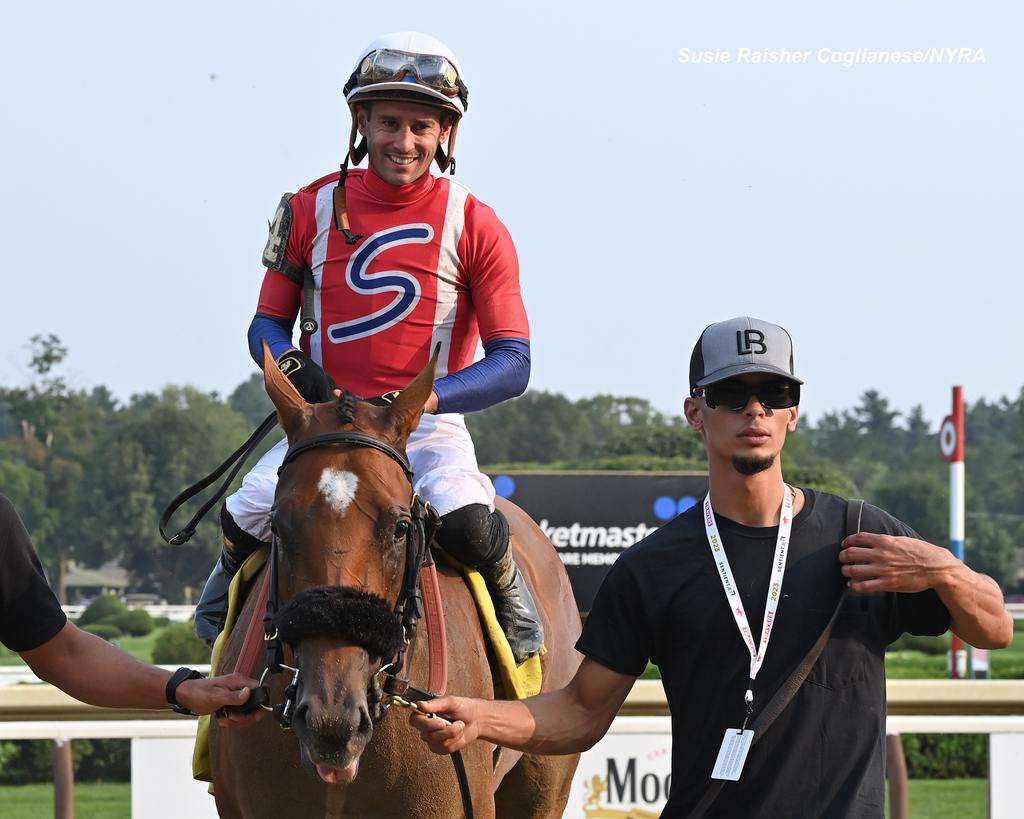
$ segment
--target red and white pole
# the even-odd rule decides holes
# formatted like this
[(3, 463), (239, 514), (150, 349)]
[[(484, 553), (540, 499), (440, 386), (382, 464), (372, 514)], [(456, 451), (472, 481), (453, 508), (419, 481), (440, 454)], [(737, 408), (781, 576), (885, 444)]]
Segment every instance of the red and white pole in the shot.
[[(965, 526), (965, 475), (964, 452), (964, 416), (962, 386), (953, 386), (952, 391), (953, 405), (952, 414), (944, 419), (940, 427), (938, 442), (941, 456), (950, 463), (950, 549), (958, 559), (963, 560), (964, 554)], [(951, 641), (951, 651), (950, 676), (954, 679), (959, 677), (957, 658), (962, 647), (960, 639), (954, 634)]]

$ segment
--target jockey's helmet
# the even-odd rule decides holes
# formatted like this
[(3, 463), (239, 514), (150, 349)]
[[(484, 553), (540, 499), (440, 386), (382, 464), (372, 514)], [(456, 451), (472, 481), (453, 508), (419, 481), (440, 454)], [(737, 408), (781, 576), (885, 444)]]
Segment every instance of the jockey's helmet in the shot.
[(453, 118), (447, 153), (439, 145), (435, 159), (442, 172), (453, 166), (453, 150), (459, 121), (468, 108), (468, 92), (458, 60), (450, 48), (435, 38), (419, 32), (397, 32), (380, 37), (365, 48), (343, 90), (352, 114), (352, 127), (349, 144), (349, 155), (353, 163), (358, 164), (366, 153), (365, 140), (357, 146), (356, 107), (359, 103), (381, 100), (399, 100), (430, 105), (449, 113)]

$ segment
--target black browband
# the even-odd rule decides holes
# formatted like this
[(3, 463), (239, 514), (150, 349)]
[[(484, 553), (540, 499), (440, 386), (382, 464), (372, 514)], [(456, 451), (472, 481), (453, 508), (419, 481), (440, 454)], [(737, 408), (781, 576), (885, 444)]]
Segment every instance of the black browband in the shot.
[(299, 455), (308, 450), (334, 444), (355, 444), (359, 446), (376, 449), (384, 453), (401, 466), (411, 484), (413, 477), (413, 472), (407, 457), (398, 450), (385, 442), (366, 434), (353, 431), (327, 433), (310, 437), (290, 446), (278, 470), (279, 474), (287, 465)]

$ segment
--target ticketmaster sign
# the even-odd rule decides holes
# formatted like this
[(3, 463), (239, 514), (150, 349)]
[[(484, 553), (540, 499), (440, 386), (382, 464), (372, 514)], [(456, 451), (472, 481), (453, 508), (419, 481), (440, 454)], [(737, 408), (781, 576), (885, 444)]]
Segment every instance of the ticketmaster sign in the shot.
[(622, 552), (701, 499), (707, 488), (706, 474), (697, 472), (510, 472), (491, 475), (497, 494), (514, 502), (534, 518), (554, 545), (567, 569), (580, 612), (587, 612), (609, 567)]

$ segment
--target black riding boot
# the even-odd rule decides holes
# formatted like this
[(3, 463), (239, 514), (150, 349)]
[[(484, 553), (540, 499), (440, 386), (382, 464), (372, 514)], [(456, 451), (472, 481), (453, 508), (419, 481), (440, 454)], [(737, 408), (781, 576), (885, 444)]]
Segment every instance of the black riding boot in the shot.
[(228, 589), (232, 579), (242, 564), (256, 549), (266, 544), (241, 529), (227, 511), (223, 504), (221, 510), (221, 523), (223, 535), (223, 551), (205, 585), (194, 614), (194, 629), (197, 636), (211, 647), (224, 626), (228, 608)]
[(536, 604), (523, 576), (513, 560), (507, 520), (499, 510), (490, 511), (483, 504), (472, 504), (443, 515), (438, 537), (441, 546), (460, 561), (480, 571), (491, 591), (498, 621), (507, 637), (517, 665), (539, 652), (543, 642), (543, 630)]

